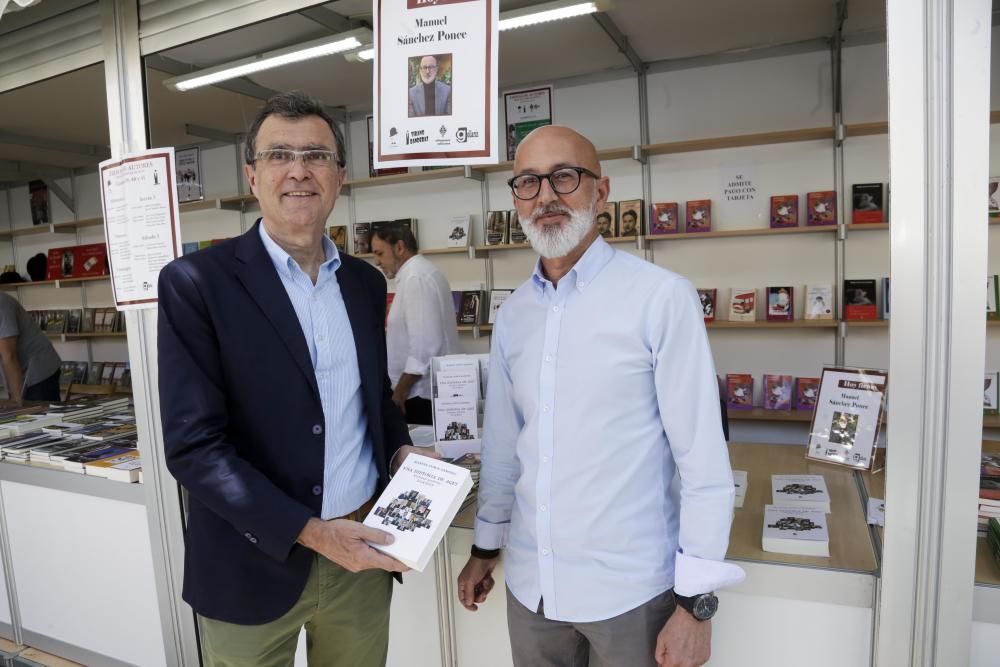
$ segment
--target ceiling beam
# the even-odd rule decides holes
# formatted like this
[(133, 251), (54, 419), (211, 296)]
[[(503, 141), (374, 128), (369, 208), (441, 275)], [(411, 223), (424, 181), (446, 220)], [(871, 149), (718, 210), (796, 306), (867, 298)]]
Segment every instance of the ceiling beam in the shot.
[(103, 160), (110, 157), (110, 151), (107, 146), (95, 145), (25, 135), (21, 135), (0, 130), (0, 144), (9, 144), (37, 148), (59, 152), (77, 154), (92, 157)]
[(296, 13), (328, 29), (334, 34), (349, 31), (361, 27), (366, 27), (371, 28), (371, 25), (366, 22), (354, 19), (350, 19), (334, 11), (322, 6), (317, 6), (309, 8), (303, 9)]
[(629, 61), (636, 72), (640, 74), (646, 71), (647, 66), (631, 46), (628, 39), (620, 30), (608, 14), (604, 12), (598, 12), (591, 15), (594, 19), (608, 35), (618, 48), (619, 52), (623, 54)]

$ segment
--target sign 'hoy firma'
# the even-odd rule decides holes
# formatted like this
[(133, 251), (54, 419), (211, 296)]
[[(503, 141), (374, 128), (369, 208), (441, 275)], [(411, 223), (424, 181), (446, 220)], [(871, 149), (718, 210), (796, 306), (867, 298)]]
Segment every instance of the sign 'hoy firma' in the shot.
[(375, 47), (373, 92), (374, 106), (374, 168), (478, 164), (490, 164), (498, 162), (497, 131), (497, 48), (498, 0), (374, 0), (374, 25)]

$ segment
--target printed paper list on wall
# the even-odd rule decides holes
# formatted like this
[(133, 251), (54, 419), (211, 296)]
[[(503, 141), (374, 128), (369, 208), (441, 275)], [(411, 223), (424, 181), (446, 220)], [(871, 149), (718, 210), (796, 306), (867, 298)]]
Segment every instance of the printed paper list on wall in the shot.
[(123, 310), (155, 307), (157, 302), (157, 283), (159, 271), (169, 262), (178, 256), (181, 247), (175, 174), (174, 148), (161, 148), (132, 153), (118, 160), (112, 159), (100, 163), (102, 206), (113, 292), (117, 308)]
[(374, 168), (495, 164), (498, 160), (497, 129), (497, 69), (499, 0), (375, 0), (374, 34), (375, 48), (373, 91), (374, 139)]

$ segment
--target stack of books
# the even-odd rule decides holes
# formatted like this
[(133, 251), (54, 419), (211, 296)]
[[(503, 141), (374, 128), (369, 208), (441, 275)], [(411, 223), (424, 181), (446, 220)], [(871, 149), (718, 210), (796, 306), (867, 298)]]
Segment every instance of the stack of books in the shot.
[(808, 509), (775, 505), (765, 505), (762, 545), (763, 551), (796, 555), (829, 557), (829, 537), (826, 514), (822, 510)]
[(1000, 518), (1000, 454), (989, 454), (983, 453), (981, 460), (981, 470), (979, 500), (977, 534), (980, 538), (986, 536), (990, 520)]
[(825, 481), (822, 475), (772, 475), (772, 503), (777, 506), (799, 508), (830, 513), (830, 498)]

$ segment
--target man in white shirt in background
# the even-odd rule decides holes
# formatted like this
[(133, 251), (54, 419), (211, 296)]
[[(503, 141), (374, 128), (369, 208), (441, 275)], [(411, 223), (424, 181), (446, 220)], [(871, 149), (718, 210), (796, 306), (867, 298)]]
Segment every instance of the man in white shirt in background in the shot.
[(486, 404), (478, 507), (472, 556), (458, 578), (459, 600), (474, 612), (493, 587), (492, 573), (503, 549), (512, 654), (516, 667), (582, 667), (593, 653), (604, 667), (685, 667), (704, 664), (710, 656), (711, 619), (719, 603), (712, 591), (743, 580), (742, 569), (724, 562), (733, 512), (734, 486), (721, 421), (718, 387), (698, 294), (687, 279), (606, 244), (594, 221), (609, 197), (609, 186), (591, 142), (567, 127), (549, 126), (534, 130), (518, 147), (510, 186), (522, 225), (540, 259), (532, 276), (505, 301), (494, 326)]
[(410, 230), (402, 227), (386, 227), (375, 232), (372, 239), (372, 250), (377, 265), (389, 279), (396, 279), (395, 296), (388, 313), (386, 334), (389, 376), (393, 386), (393, 400), (403, 412), (409, 424), (432, 424), (431, 403), (430, 361), (433, 357), (459, 353), (457, 326), (450, 286), (443, 274), (426, 258), (419, 254), (416, 240)]

